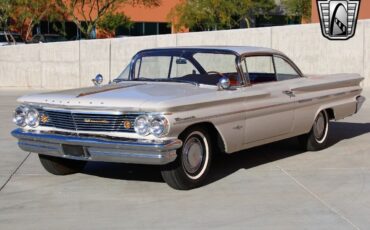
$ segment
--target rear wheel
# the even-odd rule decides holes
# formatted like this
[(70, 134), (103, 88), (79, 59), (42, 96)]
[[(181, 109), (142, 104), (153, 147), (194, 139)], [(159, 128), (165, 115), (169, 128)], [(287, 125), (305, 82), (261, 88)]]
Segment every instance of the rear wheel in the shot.
[(327, 140), (329, 128), (329, 120), (327, 112), (323, 109), (316, 117), (313, 125), (311, 131), (307, 134), (303, 135), (299, 137), (299, 140), (303, 148), (308, 151), (316, 151), (324, 149), (327, 145)]
[(169, 164), (162, 167), (161, 173), (163, 178), (168, 185), (175, 189), (186, 190), (201, 186), (205, 179), (209, 170), (213, 151), (213, 146), (207, 130), (202, 127), (195, 127), (184, 132), (180, 137), (183, 142), (183, 146), (176, 151), (178, 156), (175, 162)]
[(47, 171), (52, 174), (57, 175), (66, 175), (76, 173), (82, 170), (85, 166), (87, 162), (85, 161), (72, 160), (68, 159), (50, 156), (44, 155), (39, 154), (39, 158), (42, 165), (45, 169)]

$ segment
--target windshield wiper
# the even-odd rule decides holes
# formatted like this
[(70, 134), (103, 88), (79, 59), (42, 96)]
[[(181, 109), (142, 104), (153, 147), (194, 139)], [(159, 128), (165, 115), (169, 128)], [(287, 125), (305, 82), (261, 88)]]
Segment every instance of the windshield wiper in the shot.
[(159, 81), (159, 79), (146, 78), (142, 78), (128, 79), (120, 79), (116, 78), (118, 79), (114, 79), (113, 82), (116, 83), (124, 81)]
[(118, 83), (124, 81), (131, 81), (127, 79), (122, 79), (116, 78), (118, 79), (115, 79), (111, 82), (116, 83)]
[(159, 79), (151, 78), (136, 78), (134, 79), (128, 79), (130, 80), (122, 79), (114, 79), (113, 82), (117, 83), (123, 81), (146, 81), (163, 82), (176, 82), (192, 84), (192, 85), (199, 86), (199, 83), (192, 81), (183, 80), (174, 78), (157, 78)]
[(143, 79), (141, 80), (146, 80), (158, 82), (176, 82), (192, 84), (192, 85), (199, 86), (199, 83), (193, 81), (189, 81), (175, 78), (160, 78), (154, 79), (144, 78), (140, 78), (137, 80)]
[(139, 78), (131, 79), (131, 81), (160, 81), (160, 79), (147, 78), (143, 78), (141, 77)]
[(193, 81), (181, 80), (183, 79), (169, 78), (171, 79), (167, 79), (167, 81), (171, 81), (176, 82), (184, 83), (193, 84), (191, 85), (199, 86), (199, 83)]

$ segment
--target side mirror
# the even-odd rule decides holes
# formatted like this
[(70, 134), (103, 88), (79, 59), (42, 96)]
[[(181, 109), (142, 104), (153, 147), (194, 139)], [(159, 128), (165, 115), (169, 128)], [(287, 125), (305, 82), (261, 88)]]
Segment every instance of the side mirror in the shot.
[(219, 90), (227, 90), (229, 89), (231, 85), (230, 81), (228, 77), (223, 77), (219, 80), (218, 84)]
[(93, 81), (91, 82), (93, 82), (95, 86), (100, 86), (102, 84), (103, 80), (103, 76), (101, 74), (97, 74), (95, 78), (91, 80)]

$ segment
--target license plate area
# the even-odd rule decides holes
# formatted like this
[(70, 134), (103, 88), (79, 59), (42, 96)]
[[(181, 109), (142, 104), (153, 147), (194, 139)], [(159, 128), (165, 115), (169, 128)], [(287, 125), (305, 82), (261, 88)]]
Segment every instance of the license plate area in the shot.
[(67, 156), (78, 157), (84, 157), (86, 156), (84, 147), (75, 145), (70, 145), (62, 144), (63, 153)]

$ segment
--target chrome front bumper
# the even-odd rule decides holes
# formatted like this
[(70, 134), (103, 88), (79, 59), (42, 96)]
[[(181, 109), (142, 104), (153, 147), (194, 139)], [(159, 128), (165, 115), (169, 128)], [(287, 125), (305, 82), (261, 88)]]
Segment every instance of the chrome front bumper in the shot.
[(112, 162), (127, 163), (142, 164), (163, 165), (173, 161), (177, 158), (176, 150), (182, 146), (182, 141), (177, 139), (162, 141), (152, 141), (128, 139), (112, 139), (96, 137), (83, 137), (75, 135), (47, 133), (43, 132), (26, 131), (19, 128), (12, 131), (12, 135), (18, 139), (18, 144), (21, 149), (28, 152), (32, 152), (41, 154), (78, 160)]

